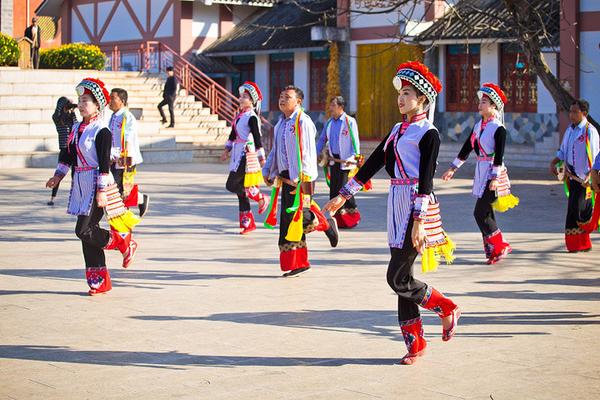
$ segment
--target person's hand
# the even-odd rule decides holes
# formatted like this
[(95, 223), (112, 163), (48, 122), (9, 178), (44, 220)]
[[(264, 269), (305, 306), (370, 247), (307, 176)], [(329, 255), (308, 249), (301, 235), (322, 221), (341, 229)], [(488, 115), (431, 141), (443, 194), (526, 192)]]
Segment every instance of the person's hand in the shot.
[(221, 155), (220, 158), (221, 161), (226, 161), (229, 156), (229, 151), (225, 149)]
[(413, 246), (415, 247), (419, 254), (422, 254), (425, 247), (425, 241), (426, 235), (424, 226), (424, 222), (421, 220), (414, 220), (411, 234), (411, 238)]
[(274, 181), (268, 178), (267, 176), (263, 175), (263, 179), (266, 185), (270, 187), (271, 186), (273, 185)]
[(55, 175), (49, 179), (46, 184), (46, 187), (49, 188), (53, 188), (57, 186), (61, 181), (63, 177), (62, 177), (58, 175)]
[(443, 173), (442, 178), (443, 181), (450, 181), (453, 177), (455, 173), (455, 171), (453, 168), (449, 168), (448, 170)]
[(595, 169), (594, 168), (591, 172), (591, 185), (594, 192), (599, 193), (600, 193), (600, 171)]
[(490, 179), (489, 190), (492, 191), (496, 191), (498, 187), (498, 180), (496, 179), (492, 179), (491, 181)]
[(107, 203), (107, 196), (105, 191), (97, 191), (96, 195), (96, 199), (98, 207), (101, 208), (102, 208), (106, 207)]
[(345, 203), (347, 199), (341, 195), (338, 195), (332, 199), (323, 207), (322, 211), (323, 213), (328, 211), (332, 217)]
[(558, 176), (558, 171), (556, 163), (553, 160), (550, 164), (550, 168), (549, 169), (551, 174), (555, 176), (555, 177)]

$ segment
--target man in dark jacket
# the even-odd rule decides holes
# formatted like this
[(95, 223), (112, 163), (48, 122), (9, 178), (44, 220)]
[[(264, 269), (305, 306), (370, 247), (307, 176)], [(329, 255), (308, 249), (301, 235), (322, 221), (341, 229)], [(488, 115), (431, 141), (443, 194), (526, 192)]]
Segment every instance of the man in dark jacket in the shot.
[(32, 18), (32, 23), (25, 31), (24, 36), (32, 41), (31, 50), (31, 62), (33, 68), (38, 69), (39, 67), (39, 50), (41, 46), (41, 30), (37, 23), (37, 17)]
[(177, 80), (174, 75), (173, 67), (167, 67), (166, 70), (168, 76), (163, 89), (163, 101), (159, 102), (158, 108), (162, 119), (161, 122), (166, 124), (167, 120), (163, 110), (164, 105), (168, 105), (169, 112), (170, 116), (170, 123), (168, 128), (174, 128), (174, 104), (177, 94), (177, 90), (178, 84)]

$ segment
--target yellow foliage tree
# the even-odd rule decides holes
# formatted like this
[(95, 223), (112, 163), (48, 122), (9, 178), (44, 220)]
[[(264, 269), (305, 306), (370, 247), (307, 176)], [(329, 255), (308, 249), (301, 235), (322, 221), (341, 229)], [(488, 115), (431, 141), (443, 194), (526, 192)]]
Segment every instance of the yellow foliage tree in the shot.
[(330, 56), (327, 72), (328, 81), (327, 84), (327, 98), (325, 102), (326, 106), (326, 114), (328, 118), (330, 117), (329, 106), (329, 100), (334, 97), (340, 95), (339, 68), (339, 51), (338, 46), (336, 42), (331, 42), (329, 50)]

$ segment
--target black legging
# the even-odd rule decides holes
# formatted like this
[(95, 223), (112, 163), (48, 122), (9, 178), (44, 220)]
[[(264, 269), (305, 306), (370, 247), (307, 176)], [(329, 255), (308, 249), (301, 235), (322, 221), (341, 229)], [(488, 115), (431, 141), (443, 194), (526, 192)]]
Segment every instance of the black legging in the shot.
[(408, 224), (404, 241), (402, 248), (390, 248), (391, 256), (387, 272), (387, 282), (392, 289), (398, 296), (398, 323), (420, 317), (419, 306), (425, 295), (428, 285), (414, 278), (413, 273), (413, 268), (414, 262), (418, 253), (412, 243), (411, 236), (413, 221), (412, 215)]
[(496, 192), (489, 189), (490, 181), (487, 181), (486, 186), (481, 198), (477, 199), (473, 214), (480, 230), (483, 236), (487, 237), (498, 230), (494, 212), (491, 204), (496, 200)]
[(166, 117), (164, 113), (163, 108), (166, 104), (168, 107), (170, 118), (170, 125), (174, 125), (174, 103), (177, 97), (173, 96), (169, 96), (167, 97), (163, 97), (163, 100), (159, 103), (157, 107), (163, 121), (166, 121)]
[(246, 160), (245, 154), (241, 159), (237, 171), (230, 171), (226, 184), (226, 188), (228, 191), (237, 195), (239, 204), (239, 211), (242, 212), (250, 211), (251, 209), (250, 202), (245, 190), (244, 184)]
[(77, 237), (81, 240), (86, 268), (93, 267), (102, 267), (106, 266), (104, 250), (103, 249), (108, 243), (110, 235), (109, 231), (100, 228), (99, 223), (104, 215), (104, 210), (98, 207), (94, 198), (89, 216), (78, 215), (75, 231)]
[(573, 180), (569, 180), (569, 193), (565, 226), (566, 229), (574, 229), (579, 228), (579, 223), (583, 223), (589, 221), (592, 216), (593, 208), (591, 199), (586, 199), (586, 188), (579, 183)]

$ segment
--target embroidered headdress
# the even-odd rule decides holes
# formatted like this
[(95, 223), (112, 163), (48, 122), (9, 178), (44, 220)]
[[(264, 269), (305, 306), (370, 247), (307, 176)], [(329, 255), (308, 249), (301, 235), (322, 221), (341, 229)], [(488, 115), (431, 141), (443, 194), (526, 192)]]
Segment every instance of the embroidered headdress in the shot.
[(398, 66), (396, 74), (393, 79), (393, 85), (398, 91), (404, 86), (408, 84), (412, 85), (421, 93), (426, 96), (429, 103), (426, 109), (428, 112), (428, 118), (432, 123), (435, 109), (435, 104), (437, 96), (442, 90), (442, 85), (438, 78), (423, 64), (416, 61), (403, 63)]
[(93, 96), (96, 100), (99, 106), (99, 110), (101, 113), (108, 104), (110, 100), (110, 95), (104, 84), (101, 80), (92, 78), (85, 78), (77, 85), (76, 89), (78, 96), (85, 94), (89, 94)]

